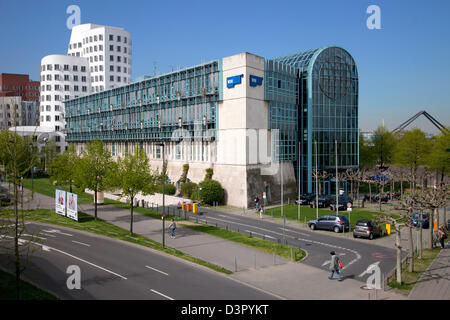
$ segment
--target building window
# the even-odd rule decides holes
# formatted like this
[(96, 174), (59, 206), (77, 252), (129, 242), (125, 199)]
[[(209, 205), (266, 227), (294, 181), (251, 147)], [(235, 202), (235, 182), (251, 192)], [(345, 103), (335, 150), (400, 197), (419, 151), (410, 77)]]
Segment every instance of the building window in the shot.
[(94, 35), (94, 41), (97, 41), (97, 35)]
[(55, 121), (59, 121), (59, 115), (55, 115)]
[(117, 62), (121, 62), (121, 57), (119, 56), (117, 56)]
[(55, 111), (60, 111), (60, 106), (59, 105), (55, 105)]
[(87, 92), (87, 86), (82, 86), (82, 92)]
[(110, 71), (114, 71), (114, 65), (110, 65)]
[(86, 82), (86, 76), (82, 76), (81, 78), (81, 82)]
[(113, 41), (113, 35), (109, 35), (109, 40), (112, 41)]
[(117, 66), (117, 72), (121, 72), (121, 67), (119, 66)]
[(99, 55), (99, 61), (103, 61), (103, 55)]
[(51, 118), (48, 114), (46, 117), (46, 121), (49, 122), (51, 121)]
[(81, 72), (86, 72), (86, 67), (85, 66), (81, 66)]
[(121, 82), (121, 77), (119, 75), (117, 78), (117, 82)]
[(110, 51), (114, 51), (114, 46), (112, 45), (110, 45), (109, 48)]
[(127, 37), (124, 37), (124, 43), (127, 43)]
[(91, 35), (89, 38), (89, 42), (92, 42), (93, 41), (93, 37)]
[(76, 84), (74, 87), (74, 91), (78, 92), (79, 90), (79, 88)]
[(110, 81), (114, 82), (112, 81), (114, 81), (114, 76), (110, 76)]
[(110, 61), (114, 61), (114, 56), (112, 55), (110, 55)]
[(73, 81), (77, 81), (75, 82), (79, 81), (78, 78), (78, 76), (76, 75), (73, 76)]
[(99, 36), (99, 40), (102, 41), (103, 39), (103, 35), (100, 34)]
[(70, 90), (70, 86), (69, 85), (65, 85), (64, 88), (65, 91), (69, 91)]
[(69, 75), (64, 75), (64, 81), (70, 81)]
[(103, 65), (100, 65), (99, 67), (99, 71), (103, 71)]
[(76, 71), (77, 73), (78, 69), (77, 65), (74, 65), (73, 67), (73, 71)]
[(121, 52), (121, 47), (119, 46), (117, 46), (117, 52)]
[(55, 74), (54, 77), (56, 81), (59, 81), (60, 79), (59, 75), (57, 74)]

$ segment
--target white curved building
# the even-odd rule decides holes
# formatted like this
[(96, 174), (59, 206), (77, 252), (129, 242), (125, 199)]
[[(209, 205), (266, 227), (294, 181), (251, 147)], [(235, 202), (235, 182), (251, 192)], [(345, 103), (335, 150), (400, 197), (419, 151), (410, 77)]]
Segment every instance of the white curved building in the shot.
[(91, 93), (99, 92), (131, 83), (131, 44), (130, 33), (122, 28), (91, 24), (81, 24), (73, 27), (68, 48), (68, 55), (78, 57), (85, 57), (89, 62), (89, 70), (91, 78)]
[[(65, 132), (65, 118), (64, 101), (72, 99), (90, 93), (91, 84), (90, 83), (89, 64), (86, 58), (63, 55), (51, 55), (44, 57), (41, 61), (41, 83), (40, 126), (53, 130), (55, 132)], [(64, 135), (56, 135), (56, 143), (61, 146), (61, 151), (65, 150), (66, 144), (64, 140)]]

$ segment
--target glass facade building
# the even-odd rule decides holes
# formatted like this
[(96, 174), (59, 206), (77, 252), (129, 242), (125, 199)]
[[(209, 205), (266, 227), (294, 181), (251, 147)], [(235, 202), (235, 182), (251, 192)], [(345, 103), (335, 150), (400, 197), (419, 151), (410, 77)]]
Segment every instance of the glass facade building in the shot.
[[(295, 189), (299, 182), (298, 172), (300, 167), (300, 185), (302, 193), (314, 191), (312, 172), (316, 165), (316, 145), (319, 170), (326, 170), (334, 173), (337, 140), (338, 167), (341, 171), (358, 165), (358, 75), (355, 61), (347, 51), (339, 47), (329, 46), (274, 59), (265, 59), (248, 53), (244, 53), (154, 77), (145, 77), (138, 81), (116, 88), (66, 101), (65, 110), (67, 141), (76, 144), (79, 152), (83, 148), (83, 144), (96, 138), (105, 142), (113, 155), (124, 155), (135, 147), (145, 148), (150, 161), (161, 159), (161, 151), (157, 145), (161, 142), (166, 142), (170, 176), (176, 178), (185, 162), (191, 164), (194, 182), (203, 180), (205, 168), (214, 167), (215, 176), (228, 190), (230, 200), (235, 197), (245, 199), (234, 204), (240, 206), (252, 204), (252, 194), (266, 192), (269, 199), (277, 200), (280, 183), (279, 172), (272, 177), (265, 176), (257, 171), (267, 163), (261, 161), (253, 163), (249, 150), (254, 150), (250, 144), (249, 137), (255, 137), (265, 131), (270, 132), (271, 146), (268, 156), (275, 162), (282, 161), (287, 183), (292, 185), (291, 198), (297, 193)], [(334, 193), (333, 180), (323, 181), (323, 192)], [(180, 143), (182, 136), (186, 134), (193, 139), (188, 143)], [(180, 140), (174, 139), (180, 131)], [(278, 129), (279, 135), (273, 133)]]
[[(358, 166), (358, 138), (358, 74), (355, 61), (347, 51), (339, 47), (329, 46), (274, 59), (268, 64), (277, 63), (293, 67), (296, 71), (296, 113), (297, 119), (296, 148), (289, 148), (292, 142), (288, 135), (282, 141), (289, 153), (282, 161), (293, 160), (295, 151), (295, 171), (297, 175), (299, 163), (301, 168), (301, 192), (312, 192), (314, 183), (311, 172), (316, 168), (316, 141), (317, 143), (317, 170), (324, 170), (334, 173), (336, 164), (336, 151), (339, 171)], [(322, 190), (326, 193), (335, 193), (335, 185), (329, 180), (324, 180)], [(283, 110), (277, 111), (290, 114), (291, 104), (285, 102)], [(288, 131), (291, 127), (288, 123), (294, 120), (294, 115), (289, 115), (289, 121), (285, 126)], [(299, 157), (298, 145), (301, 149)], [(286, 76), (284, 81), (289, 81)], [(337, 140), (337, 152), (335, 146)], [(340, 187), (346, 188), (345, 184)], [(293, 95), (289, 98), (293, 100)]]

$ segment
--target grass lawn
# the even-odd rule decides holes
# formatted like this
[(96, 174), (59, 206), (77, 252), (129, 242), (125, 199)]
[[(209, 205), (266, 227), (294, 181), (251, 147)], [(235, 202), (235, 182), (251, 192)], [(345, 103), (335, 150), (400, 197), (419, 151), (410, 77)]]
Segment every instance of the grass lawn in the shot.
[(408, 269), (409, 265), (408, 260), (403, 264), (402, 269), (402, 283), (401, 285), (396, 282), (396, 273), (389, 279), (388, 284), (389, 286), (398, 290), (399, 292), (407, 295), (413, 288), (420, 278), (422, 274), (432, 263), (441, 250), (440, 248), (435, 248), (431, 249), (424, 249), (422, 255), (423, 259), (418, 259), (416, 254), (414, 257), (414, 272), (409, 272)]
[[(16, 281), (16, 277), (12, 274), (4, 271), (0, 269), (0, 300), (17, 300)], [(21, 291), (23, 300), (58, 300), (56, 297), (44, 291), (25, 281), (21, 280)]]
[[(283, 211), (285, 216), (287, 220), (293, 220), (304, 222), (306, 217), (307, 223), (309, 220), (316, 219), (316, 209), (308, 206), (301, 206), (300, 220), (298, 220), (298, 205), (291, 204), (283, 206)], [(353, 228), (358, 220), (363, 219), (367, 219), (378, 220), (375, 216), (386, 216), (386, 213), (377, 211), (370, 211), (364, 208), (354, 208), (350, 213), (346, 211), (339, 211), (339, 215), (343, 215), (347, 217), (350, 221), (351, 227)], [(274, 218), (282, 218), (281, 213), (281, 207), (276, 207), (272, 209), (267, 209), (264, 214), (268, 216), (272, 216), (272, 213)], [(337, 212), (331, 210), (328, 208), (319, 208), (318, 213), (318, 217), (325, 215), (335, 214)], [(393, 215), (393, 217), (400, 217), (397, 215)], [(258, 214), (255, 210), (255, 214)]]
[[(166, 246), (162, 249), (162, 244), (152, 240), (136, 234), (130, 236), (130, 232), (100, 219), (95, 220), (92, 216), (79, 212), (78, 215), (78, 222), (63, 216), (57, 215), (54, 210), (40, 209), (35, 210), (24, 210), (24, 220), (32, 221), (63, 226), (66, 227), (114, 238), (134, 243), (164, 252), (184, 259), (207, 267), (226, 274), (231, 274), (231, 271), (203, 260), (190, 256), (178, 250)], [(13, 214), (12, 210), (5, 210), (0, 214), (0, 218), (11, 218)]]

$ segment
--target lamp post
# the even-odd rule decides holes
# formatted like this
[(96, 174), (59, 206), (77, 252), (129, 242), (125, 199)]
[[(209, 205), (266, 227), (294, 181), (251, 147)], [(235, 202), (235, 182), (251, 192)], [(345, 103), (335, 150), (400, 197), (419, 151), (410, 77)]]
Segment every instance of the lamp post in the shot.
[(165, 175), (164, 168), (165, 158), (165, 154), (164, 143), (158, 143), (157, 146), (161, 146), (162, 148), (162, 153), (163, 165), (162, 169), (163, 177), (163, 189), (162, 187), (163, 193), (163, 202), (162, 207), (163, 205), (162, 212), (162, 246), (164, 249), (165, 245)]
[[(31, 172), (32, 182), (32, 199), (34, 199), (34, 167), (32, 162)], [(32, 154), (33, 152), (33, 144), (31, 143), (29, 144), (31, 151)]]

